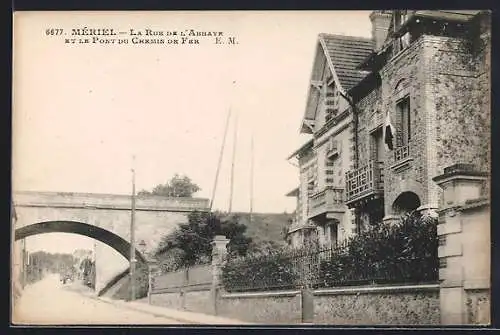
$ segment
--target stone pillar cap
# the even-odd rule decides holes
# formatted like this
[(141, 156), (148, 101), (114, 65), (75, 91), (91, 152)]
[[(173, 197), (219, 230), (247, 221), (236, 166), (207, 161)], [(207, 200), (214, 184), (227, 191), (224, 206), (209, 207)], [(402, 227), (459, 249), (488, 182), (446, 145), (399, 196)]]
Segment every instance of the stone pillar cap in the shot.
[(227, 240), (226, 236), (222, 235), (217, 235), (214, 237), (214, 241), (223, 241)]
[(420, 206), (415, 210), (419, 211), (431, 209), (437, 209), (440, 207), (436, 204), (425, 204)]
[(433, 178), (433, 181), (438, 183), (439, 182), (449, 178), (458, 176), (471, 177), (479, 177), (480, 180), (489, 176), (488, 172), (483, 172), (476, 170), (474, 165), (470, 164), (455, 164), (444, 168), (444, 173)]

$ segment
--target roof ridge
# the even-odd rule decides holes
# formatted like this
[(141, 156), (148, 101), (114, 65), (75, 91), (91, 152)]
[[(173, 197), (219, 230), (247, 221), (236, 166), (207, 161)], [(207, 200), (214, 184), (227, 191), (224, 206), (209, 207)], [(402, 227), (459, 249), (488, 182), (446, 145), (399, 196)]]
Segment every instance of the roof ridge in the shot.
[(331, 37), (348, 40), (353, 40), (366, 42), (373, 43), (373, 41), (371, 38), (358, 36), (348, 35), (337, 34), (327, 33), (320, 33), (318, 38)]

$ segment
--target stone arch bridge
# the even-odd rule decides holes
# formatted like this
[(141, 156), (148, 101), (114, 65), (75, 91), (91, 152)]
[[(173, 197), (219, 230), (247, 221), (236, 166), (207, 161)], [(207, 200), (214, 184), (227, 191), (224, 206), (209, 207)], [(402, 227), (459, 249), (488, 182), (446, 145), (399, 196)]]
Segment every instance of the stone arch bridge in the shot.
[[(79, 234), (93, 238), (103, 243), (95, 243), (96, 271), (96, 292), (100, 291), (116, 277), (128, 269), (130, 245), (131, 195), (126, 195), (22, 191), (13, 193), (15, 241), (19, 241), (34, 235), (59, 232)], [(169, 198), (154, 196), (137, 196), (136, 203), (135, 239), (137, 243), (143, 239), (146, 245), (145, 250), (136, 249), (136, 258), (140, 261), (144, 260), (144, 253), (150, 252), (156, 249), (162, 236), (169, 233), (180, 224), (187, 222), (187, 215), (194, 210), (208, 211), (209, 199), (195, 198)]]

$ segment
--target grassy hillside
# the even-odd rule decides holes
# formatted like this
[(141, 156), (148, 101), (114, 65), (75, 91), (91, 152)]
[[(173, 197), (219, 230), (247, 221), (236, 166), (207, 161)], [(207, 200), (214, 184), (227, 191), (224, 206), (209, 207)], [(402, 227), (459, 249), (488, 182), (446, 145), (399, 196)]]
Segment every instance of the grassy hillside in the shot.
[(253, 213), (253, 220), (250, 225), (250, 218), (249, 213), (234, 213), (240, 217), (240, 223), (247, 225), (247, 235), (257, 242), (259, 241), (270, 240), (280, 243), (284, 243), (283, 229), (287, 224), (288, 220), (292, 218), (292, 214), (276, 213)]

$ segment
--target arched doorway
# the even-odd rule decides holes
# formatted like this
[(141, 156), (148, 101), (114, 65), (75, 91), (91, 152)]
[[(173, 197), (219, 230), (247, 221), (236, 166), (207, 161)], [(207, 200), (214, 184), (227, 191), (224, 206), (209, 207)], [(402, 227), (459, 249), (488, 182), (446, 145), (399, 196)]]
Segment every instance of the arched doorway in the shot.
[(410, 212), (417, 209), (422, 204), (417, 194), (413, 192), (407, 191), (409, 192), (404, 192), (399, 195), (394, 201), (392, 206), (392, 210), (395, 215), (402, 215)]

